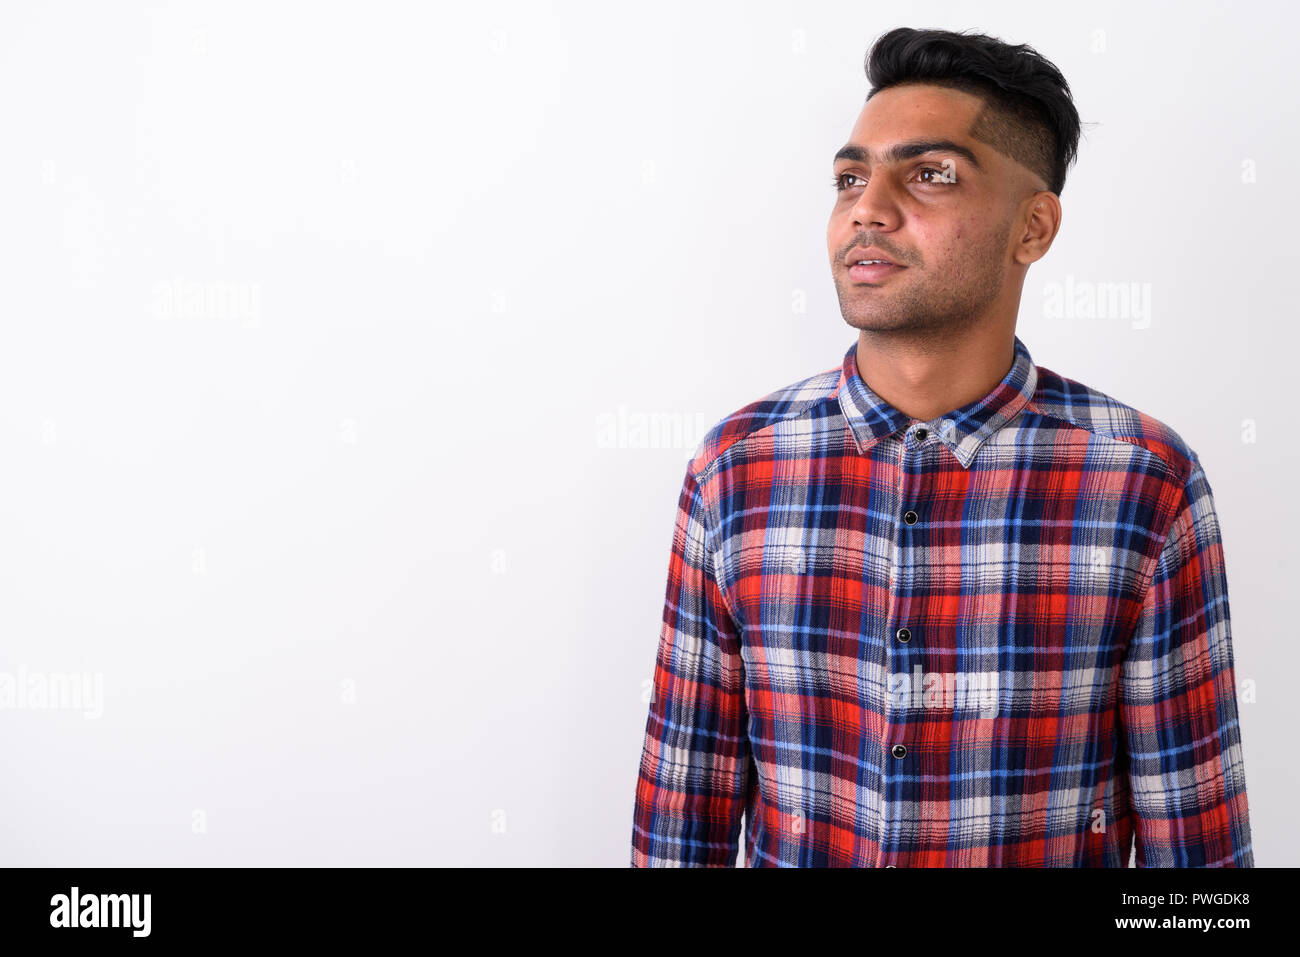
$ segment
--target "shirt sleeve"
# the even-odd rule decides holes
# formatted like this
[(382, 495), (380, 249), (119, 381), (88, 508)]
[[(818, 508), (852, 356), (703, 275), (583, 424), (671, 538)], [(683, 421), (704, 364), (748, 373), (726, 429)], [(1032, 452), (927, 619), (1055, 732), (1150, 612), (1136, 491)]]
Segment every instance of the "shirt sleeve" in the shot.
[(693, 471), (688, 467), (678, 503), (652, 693), (636, 790), (631, 856), (632, 867), (735, 867), (741, 818), (752, 776), (739, 627), (729, 611), (716, 575), (705, 503)]
[(1221, 537), (1211, 487), (1195, 454), (1180, 506), (1163, 547), (1122, 667), (1120, 710), (1128, 764), (1130, 801), (1135, 827), (1137, 867), (1254, 867), (1236, 693), (1227, 586)]

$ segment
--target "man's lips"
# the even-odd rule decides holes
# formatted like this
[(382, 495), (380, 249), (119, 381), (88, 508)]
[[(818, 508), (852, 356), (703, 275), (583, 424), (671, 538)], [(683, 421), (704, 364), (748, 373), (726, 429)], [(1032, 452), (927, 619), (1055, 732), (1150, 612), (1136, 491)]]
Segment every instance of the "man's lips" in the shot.
[[(893, 259), (875, 246), (855, 246), (846, 255), (844, 260), (850, 279), (856, 282), (873, 282), (887, 277), (907, 268), (896, 263)], [(865, 261), (869, 265), (857, 265)]]
[(868, 265), (850, 265), (848, 271), (849, 279), (858, 282), (870, 282), (882, 279), (902, 271), (905, 267), (889, 263), (881, 263)]
[(870, 261), (875, 260), (894, 265), (898, 265), (894, 259), (876, 247), (867, 247), (855, 246), (844, 257), (844, 264), (849, 267), (860, 261)]

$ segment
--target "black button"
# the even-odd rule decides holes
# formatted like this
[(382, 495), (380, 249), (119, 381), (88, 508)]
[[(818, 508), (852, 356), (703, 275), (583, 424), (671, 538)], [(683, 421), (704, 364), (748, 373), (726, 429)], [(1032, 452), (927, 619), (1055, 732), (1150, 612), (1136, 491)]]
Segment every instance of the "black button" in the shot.
[(917, 441), (924, 441), (928, 436), (928, 432), (925, 428), (921, 428), (916, 430), (915, 435)]
[(916, 511), (910, 509), (905, 512), (903, 518), (905, 523), (909, 526), (917, 523), (919, 517)]
[(906, 747), (900, 744), (893, 745), (892, 752), (893, 756), (900, 759), (906, 755)]
[(896, 635), (898, 641), (905, 643), (909, 641), (911, 637), (910, 629), (906, 627), (902, 627), (897, 630)]

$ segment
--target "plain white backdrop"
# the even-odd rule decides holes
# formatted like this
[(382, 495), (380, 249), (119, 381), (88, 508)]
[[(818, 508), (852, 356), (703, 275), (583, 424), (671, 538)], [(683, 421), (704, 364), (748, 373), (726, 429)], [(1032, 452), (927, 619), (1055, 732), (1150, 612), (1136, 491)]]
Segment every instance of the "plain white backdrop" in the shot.
[[(773, 389), (836, 365), (857, 335), (840, 317), (825, 247), (832, 153), (846, 140), (868, 89), (861, 64), (872, 39), (896, 25), (977, 30), (1036, 47), (1067, 75), (1086, 129), (1054, 248), (1028, 273), (1017, 331), (1037, 361), (1170, 423), (1202, 457), (1217, 500), (1228, 571), (1247, 778), (1257, 865), (1300, 865), (1296, 819), (1297, 519), (1295, 434), (1297, 198), (1296, 12), (1286, 3), (1096, 3), (1050, 11), (1035, 3), (807, 3), (96, 3), (6, 4), (0, 19), (0, 442), (0, 863), (16, 865), (625, 865), (676, 503), (688, 455), (709, 424)], [(1142, 291), (1144, 314), (1060, 315), (1060, 293), (1110, 284)]]

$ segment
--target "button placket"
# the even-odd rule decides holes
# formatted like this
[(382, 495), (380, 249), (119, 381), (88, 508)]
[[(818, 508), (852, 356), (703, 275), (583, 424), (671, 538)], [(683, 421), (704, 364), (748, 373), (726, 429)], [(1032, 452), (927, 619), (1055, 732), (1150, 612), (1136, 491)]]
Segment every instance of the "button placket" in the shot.
[[(897, 738), (907, 735), (907, 708), (905, 704), (897, 713), (904, 715), (900, 723), (892, 712), (886, 725), (881, 774), (881, 789), (880, 853), (885, 860), (894, 855), (898, 835), (890, 832), (894, 816), (891, 804), (891, 778), (903, 768), (908, 752), (906, 744)], [(913, 585), (913, 535), (909, 530), (920, 524), (920, 512), (915, 508), (908, 508), (901, 514), (896, 544), (899, 559), (891, 588), (897, 588), (892, 605), (906, 614), (910, 608), (909, 593)], [(903, 435), (899, 451), (899, 502), (916, 502), (922, 475), (918, 467), (915, 471), (909, 469), (908, 452), (913, 450), (918, 456), (917, 462), (923, 461), (926, 451), (919, 445), (935, 435), (927, 428), (921, 427)], [(894, 632), (895, 643), (886, 643), (887, 673), (895, 680), (896, 669), (901, 669), (898, 675), (905, 681), (909, 659), (908, 646), (913, 633), (908, 625), (899, 625)]]

